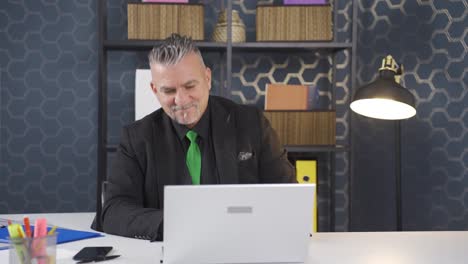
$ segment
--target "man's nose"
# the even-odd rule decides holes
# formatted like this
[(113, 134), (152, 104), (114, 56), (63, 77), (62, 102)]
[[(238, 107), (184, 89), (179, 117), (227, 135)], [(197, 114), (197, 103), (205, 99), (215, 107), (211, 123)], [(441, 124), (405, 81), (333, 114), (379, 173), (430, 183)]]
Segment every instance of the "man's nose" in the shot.
[(175, 104), (178, 105), (184, 105), (188, 102), (189, 96), (187, 92), (183, 89), (179, 89), (181, 90), (177, 91), (175, 98)]

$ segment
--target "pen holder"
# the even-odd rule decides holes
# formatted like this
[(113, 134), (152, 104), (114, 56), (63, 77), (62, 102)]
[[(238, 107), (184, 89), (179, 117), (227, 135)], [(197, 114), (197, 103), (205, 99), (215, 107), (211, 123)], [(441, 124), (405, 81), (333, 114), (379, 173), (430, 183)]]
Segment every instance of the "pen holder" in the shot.
[(9, 259), (10, 264), (56, 264), (56, 254), (57, 232), (56, 234), (41, 237), (31, 238), (10, 238)]

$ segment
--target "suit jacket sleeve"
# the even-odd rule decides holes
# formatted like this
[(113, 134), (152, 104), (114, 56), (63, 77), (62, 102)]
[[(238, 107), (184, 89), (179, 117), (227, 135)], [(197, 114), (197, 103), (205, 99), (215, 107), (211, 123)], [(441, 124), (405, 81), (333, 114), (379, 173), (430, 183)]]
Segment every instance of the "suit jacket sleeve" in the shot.
[[(102, 213), (103, 227), (104, 232), (123, 236), (146, 239), (162, 239), (162, 223), (163, 215), (162, 210), (151, 208), (144, 208), (144, 179), (145, 175), (141, 166), (138, 161), (135, 151), (132, 145), (132, 138), (128, 128), (123, 129), (121, 142), (118, 148), (111, 172), (109, 176), (105, 192), (105, 200)], [(161, 225), (161, 230), (157, 231)]]
[(287, 152), (282, 146), (276, 133), (268, 121), (259, 109), (258, 112), (261, 124), (260, 128), (261, 138), (261, 148), (259, 160), (259, 175), (262, 183), (297, 183), (294, 167), (292, 166), (287, 157)]

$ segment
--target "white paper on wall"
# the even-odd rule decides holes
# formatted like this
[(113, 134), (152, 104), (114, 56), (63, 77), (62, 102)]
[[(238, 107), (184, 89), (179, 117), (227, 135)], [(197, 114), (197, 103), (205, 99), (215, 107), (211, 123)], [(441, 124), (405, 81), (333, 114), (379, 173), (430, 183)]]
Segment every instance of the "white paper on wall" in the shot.
[(151, 78), (151, 73), (149, 69), (137, 69), (135, 77), (135, 120), (139, 120), (147, 115), (160, 108), (161, 106), (156, 96), (152, 91), (150, 86)]

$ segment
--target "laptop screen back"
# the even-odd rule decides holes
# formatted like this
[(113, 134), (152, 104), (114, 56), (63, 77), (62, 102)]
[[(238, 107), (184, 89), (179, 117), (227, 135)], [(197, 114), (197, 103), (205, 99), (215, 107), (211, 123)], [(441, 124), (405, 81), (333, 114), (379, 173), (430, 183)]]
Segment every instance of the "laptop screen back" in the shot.
[(285, 262), (292, 263), (305, 261), (308, 251), (309, 233), (312, 228), (312, 211), (315, 188), (315, 184), (260, 184), (258, 185), (211, 185), (189, 186), (166, 186), (164, 202), (164, 228), (163, 259), (165, 264), (180, 263), (274, 263)]

